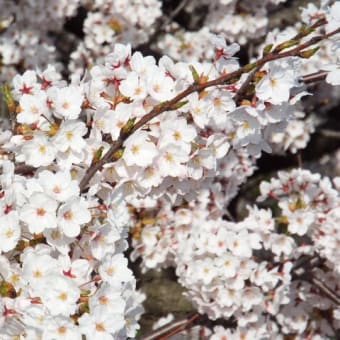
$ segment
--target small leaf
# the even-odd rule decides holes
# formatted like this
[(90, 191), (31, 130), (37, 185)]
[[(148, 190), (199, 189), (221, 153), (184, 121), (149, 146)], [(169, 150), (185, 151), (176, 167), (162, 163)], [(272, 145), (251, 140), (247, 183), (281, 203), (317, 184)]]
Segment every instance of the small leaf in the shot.
[(257, 65), (256, 63), (250, 63), (245, 65), (242, 67), (243, 72), (244, 71), (245, 72), (249, 72), (254, 69)]
[(194, 82), (198, 84), (200, 81), (200, 77), (197, 71), (193, 65), (189, 65), (189, 67), (191, 71), (194, 81)]
[(122, 147), (120, 148), (112, 154), (112, 160), (115, 161), (116, 161), (122, 157), (124, 153), (124, 147)]
[(188, 103), (189, 101), (187, 100), (183, 100), (185, 101), (181, 101), (176, 103), (171, 106), (171, 110), (172, 108), (173, 110), (178, 109), (182, 107)]
[(302, 26), (299, 30), (299, 34), (302, 36), (306, 36), (316, 30), (314, 29), (316, 28), (306, 26)]
[(283, 50), (293, 46), (298, 45), (300, 41), (299, 40), (291, 39), (292, 40), (288, 40), (278, 45), (274, 50), (274, 52), (279, 52)]
[(319, 50), (320, 46), (317, 46), (317, 47), (307, 50), (301, 51), (299, 54), (300, 57), (303, 58), (307, 59), (311, 57)]
[(15, 112), (16, 110), (16, 105), (8, 84), (6, 82), (2, 87), (1, 89), (4, 97), (5, 102), (8, 108), (9, 112)]
[(130, 118), (124, 126), (122, 127), (121, 132), (124, 134), (126, 134), (130, 132), (133, 127), (136, 120), (136, 117), (132, 117), (134, 118)]
[(3, 281), (0, 282), (0, 296), (2, 297), (15, 298), (17, 295), (16, 291), (13, 285), (9, 282), (3, 280)]
[(263, 49), (263, 55), (265, 55), (269, 54), (272, 49), (273, 45), (274, 44), (270, 44), (266, 45)]
[(92, 163), (96, 163), (97, 162), (101, 159), (104, 148), (104, 146), (102, 146), (94, 152), (94, 157), (93, 155)]

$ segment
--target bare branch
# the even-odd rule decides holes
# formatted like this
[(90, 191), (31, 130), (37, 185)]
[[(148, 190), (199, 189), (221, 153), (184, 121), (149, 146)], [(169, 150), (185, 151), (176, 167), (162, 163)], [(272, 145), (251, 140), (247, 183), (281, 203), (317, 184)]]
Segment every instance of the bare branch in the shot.
[(312, 83), (314, 82), (321, 81), (325, 79), (328, 73), (328, 71), (319, 71), (317, 72), (302, 76), (301, 79), (302, 82), (306, 84)]
[(317, 278), (313, 276), (311, 279), (311, 283), (315, 286), (326, 296), (338, 306), (340, 306), (340, 296), (337, 295), (335, 291), (330, 288), (323, 282)]
[(172, 322), (156, 330), (148, 335), (141, 338), (140, 340), (155, 340), (168, 339), (168, 337), (178, 333), (184, 330), (185, 329), (197, 319), (200, 315), (197, 313), (193, 314), (195, 315), (191, 315), (182, 319), (179, 319)]

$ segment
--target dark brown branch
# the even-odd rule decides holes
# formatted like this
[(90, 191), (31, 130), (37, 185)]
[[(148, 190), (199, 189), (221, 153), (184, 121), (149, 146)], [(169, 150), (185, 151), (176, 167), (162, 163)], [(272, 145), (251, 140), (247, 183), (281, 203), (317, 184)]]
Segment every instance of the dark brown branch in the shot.
[(302, 280), (308, 282), (316, 287), (327, 297), (337, 305), (340, 306), (340, 297), (335, 291), (330, 288), (323, 282), (319, 279), (314, 276), (313, 269), (315, 268), (319, 268), (325, 263), (325, 259), (322, 258), (317, 255), (313, 256), (309, 256), (305, 255), (298, 259), (293, 267), (292, 272), (292, 280)]
[(334, 291), (330, 288), (323, 282), (317, 278), (313, 276), (311, 279), (311, 283), (318, 288), (321, 292), (338, 306), (340, 306), (340, 296), (337, 295), (335, 291)]
[[(155, 106), (152, 110), (138, 121), (135, 124), (128, 132), (121, 131), (119, 138), (115, 141), (105, 155), (100, 160), (89, 167), (80, 183), (80, 189), (82, 193), (91, 179), (98, 170), (105, 164), (114, 161), (114, 154), (121, 149), (125, 141), (135, 132), (163, 112), (175, 110), (178, 103), (192, 93), (196, 92), (200, 92), (210, 87), (214, 87), (220, 85), (224, 85), (236, 82), (243, 73), (247, 73), (251, 71), (255, 68), (260, 68), (268, 62), (292, 56), (298, 56), (300, 52), (311, 46), (316, 44), (325, 39), (340, 32), (340, 28), (339, 28), (327, 34), (315, 36), (294, 48), (281, 52), (273, 53), (269, 53), (258, 60), (254, 63), (246, 65), (235, 71), (204, 83), (195, 83), (191, 85), (185, 90), (180, 93), (170, 100)], [(319, 26), (321, 21), (325, 20), (321, 20), (313, 26)]]

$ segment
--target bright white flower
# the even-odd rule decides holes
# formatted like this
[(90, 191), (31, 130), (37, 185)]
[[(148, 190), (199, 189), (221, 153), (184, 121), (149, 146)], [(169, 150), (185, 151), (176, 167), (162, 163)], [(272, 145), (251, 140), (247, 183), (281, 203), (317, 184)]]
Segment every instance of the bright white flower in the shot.
[(119, 289), (115, 290), (112, 286), (104, 282), (100, 287), (95, 293), (95, 294), (90, 297), (89, 302), (90, 311), (94, 309), (98, 306), (102, 306), (108, 308), (118, 314), (124, 314), (126, 303), (121, 294)]
[(30, 253), (25, 256), (23, 260), (22, 271), (22, 276), (25, 281), (30, 284), (32, 288), (38, 292), (41, 287), (43, 281), (47, 276), (52, 275), (52, 276), (56, 275), (60, 270), (56, 259), (52, 258), (49, 254), (42, 254)]
[(9, 213), (4, 215), (0, 216), (0, 253), (9, 251), (14, 249), (20, 237), (21, 233), (21, 228), (20, 228), (18, 215), (16, 211), (10, 211)]
[(141, 79), (139, 75), (134, 72), (132, 72), (128, 74), (126, 79), (125, 79), (121, 82), (119, 87), (120, 91), (124, 96), (128, 97), (133, 100), (142, 100), (146, 98), (147, 92), (145, 81)]
[(140, 166), (145, 167), (151, 164), (158, 153), (157, 149), (154, 143), (148, 140), (149, 138), (148, 134), (143, 131), (136, 131), (133, 135), (129, 137), (125, 143), (125, 147), (123, 157), (127, 165), (136, 165)]
[(280, 104), (289, 100), (290, 92), (291, 88), (296, 85), (296, 81), (293, 70), (286, 68), (284, 68), (277, 63), (271, 63), (268, 74), (262, 78), (256, 86), (256, 94), (258, 98), (264, 101), (267, 101), (275, 105)]
[(50, 117), (50, 113), (47, 104), (47, 97), (45, 92), (41, 91), (34, 95), (24, 94), (20, 99), (20, 111), (17, 117), (17, 122), (27, 124), (40, 123), (45, 121)]
[(31, 233), (40, 233), (45, 229), (49, 229), (56, 228), (57, 224), (56, 215), (56, 211), (58, 204), (55, 200), (43, 193), (38, 192), (30, 196), (29, 202), (24, 205), (21, 209), (20, 214), (20, 219), (28, 225), (28, 228)]
[(162, 181), (162, 178), (159, 170), (157, 165), (153, 163), (144, 169), (143, 170), (143, 171), (138, 173), (136, 178), (140, 186), (146, 189), (150, 189), (150, 188), (158, 186)]
[(326, 18), (327, 22), (326, 27), (326, 31), (327, 33), (337, 29), (340, 27), (340, 3), (337, 1), (335, 1), (333, 5), (330, 7), (329, 12), (330, 13), (326, 13)]
[(252, 308), (257, 305), (264, 304), (264, 297), (259, 288), (257, 287), (248, 287), (244, 288), (241, 294), (242, 308), (243, 311), (248, 311)]
[(131, 271), (127, 266), (128, 262), (127, 258), (122, 254), (118, 254), (114, 255), (108, 253), (103, 260), (101, 265), (99, 267), (99, 273), (101, 277), (104, 282), (108, 282), (110, 285), (119, 287), (123, 283), (131, 281), (133, 279), (133, 275)]
[(42, 70), (43, 71), (38, 71), (38, 76), (42, 82), (41, 87), (42, 90), (46, 90), (48, 88), (52, 86), (56, 86), (60, 87), (61, 86), (65, 86), (66, 81), (61, 80), (61, 74), (57, 71), (55, 66), (50, 64), (49, 64), (46, 69)]
[(183, 177), (186, 172), (186, 166), (181, 163), (187, 162), (189, 158), (188, 153), (183, 150), (178, 146), (173, 145), (169, 145), (164, 148), (160, 150), (160, 155), (157, 159), (157, 164), (162, 175), (162, 176)]
[(190, 111), (191, 114), (195, 124), (200, 128), (202, 129), (207, 125), (208, 125), (210, 118), (208, 114), (208, 101), (203, 99), (200, 99), (198, 94), (196, 93), (192, 93), (192, 94), (188, 96), (189, 103), (188, 104)]
[(187, 123), (186, 119), (182, 118), (176, 118), (172, 119), (168, 119), (160, 123), (161, 132), (160, 137), (158, 143), (158, 147), (162, 148), (170, 144), (176, 145), (183, 149), (189, 153), (191, 149), (191, 143), (197, 135), (196, 129), (191, 125)]
[(189, 176), (196, 180), (200, 179), (203, 175), (204, 171), (204, 169), (214, 169), (216, 165), (216, 161), (213, 155), (210, 150), (204, 149), (205, 150), (200, 150), (195, 153), (195, 154), (191, 156), (190, 162), (188, 164), (188, 176)]
[(209, 285), (217, 273), (217, 269), (214, 265), (214, 261), (211, 258), (207, 258), (203, 260), (198, 260), (195, 264), (195, 273), (196, 279), (202, 281), (205, 285)]
[(97, 226), (90, 230), (91, 236), (90, 242), (92, 255), (97, 259), (103, 259), (107, 253), (113, 253), (116, 247), (114, 242), (120, 241), (121, 235), (118, 229), (113, 227), (111, 224), (108, 223)]
[(131, 70), (136, 72), (137, 74), (143, 78), (147, 78), (146, 77), (157, 69), (156, 62), (155, 58), (152, 56), (144, 56), (138, 51), (133, 54), (131, 58), (130, 63)]
[(84, 313), (78, 320), (81, 333), (85, 335), (87, 339), (96, 340), (113, 340), (118, 338), (114, 336), (125, 326), (124, 314), (115, 313), (110, 313), (110, 309), (104, 306), (98, 306), (89, 312), (91, 314)]
[(231, 254), (226, 253), (223, 255), (218, 257), (216, 261), (216, 266), (220, 269), (218, 269), (221, 276), (223, 277), (230, 278), (234, 277), (237, 273), (237, 271), (239, 264), (239, 259)]
[(114, 51), (108, 55), (105, 59), (105, 66), (106, 66), (112, 69), (120, 68), (122, 66), (126, 65), (129, 61), (131, 57), (131, 47), (129, 44), (127, 45), (117, 43), (115, 44), (114, 45)]
[(221, 57), (226, 58), (230, 58), (236, 53), (240, 50), (240, 46), (236, 43), (232, 43), (230, 46), (227, 46), (225, 38), (221, 35), (219, 35), (211, 34), (211, 40), (214, 46), (215, 50), (215, 60), (217, 60), (221, 58)]
[(70, 247), (69, 245), (76, 239), (68, 237), (58, 228), (54, 228), (56, 229), (45, 229), (42, 234), (46, 237), (46, 241), (53, 249), (57, 249), (61, 254), (66, 254), (70, 251)]
[(48, 138), (47, 136), (41, 133), (35, 133), (33, 139), (27, 141), (23, 144), (22, 149), (22, 153), (25, 158), (25, 162), (29, 165), (36, 167), (42, 166), (46, 166), (52, 163), (56, 155), (56, 151), (54, 146)]
[(58, 316), (54, 316), (53, 321), (49, 320), (45, 323), (42, 335), (43, 340), (81, 340), (81, 334), (78, 328), (74, 323), (69, 317)]
[(295, 245), (294, 239), (288, 236), (284, 235), (282, 235), (272, 234), (270, 238), (271, 245), (271, 249), (274, 254), (279, 255), (283, 254), (287, 256), (291, 255)]
[(326, 82), (334, 86), (339, 85), (340, 85), (340, 63), (337, 64), (327, 65), (326, 65), (321, 68), (324, 70), (325, 70), (329, 71), (326, 77)]
[(77, 307), (76, 303), (80, 296), (80, 291), (75, 282), (74, 282), (69, 278), (63, 276), (53, 275), (49, 275), (44, 279), (41, 287), (40, 296), (43, 304), (48, 308), (49, 312), (53, 315), (59, 315), (68, 316), (75, 313)]
[(72, 86), (68, 86), (70, 87), (58, 88), (54, 87), (51, 91), (48, 92), (49, 96), (53, 103), (54, 114), (57, 118), (64, 119), (77, 119), (81, 112), (81, 107), (84, 97), (82, 91), (80, 87)]
[(162, 102), (171, 98), (174, 94), (174, 89), (175, 83), (172, 79), (171, 77), (163, 75), (160, 71), (152, 73), (147, 79), (147, 90), (151, 97), (157, 101)]
[(77, 180), (72, 180), (71, 175), (69, 171), (64, 171), (55, 173), (45, 170), (39, 173), (38, 178), (39, 182), (47, 194), (59, 202), (65, 202), (70, 199), (79, 195), (79, 188)]
[(245, 230), (240, 231), (242, 232), (237, 233), (229, 232), (229, 234), (227, 240), (228, 247), (233, 254), (233, 255), (242, 257), (246, 257), (250, 258), (252, 253), (252, 249), (250, 243), (250, 237), (247, 231)]
[(36, 72), (31, 70), (27, 70), (23, 75), (19, 75), (19, 74), (15, 75), (12, 82), (14, 87), (14, 91), (13, 92), (17, 99), (18, 97), (24, 94), (28, 94), (33, 95), (38, 89), (38, 85)]
[(133, 117), (132, 106), (131, 104), (120, 103), (120, 104), (116, 106), (115, 110), (106, 110), (104, 114), (103, 114), (101, 118), (101, 122), (96, 119), (96, 125), (101, 124), (103, 125), (98, 128), (105, 133), (110, 133), (113, 140), (116, 140), (119, 136), (121, 130), (129, 119)]
[(56, 134), (53, 139), (54, 144), (58, 150), (64, 152), (68, 150), (66, 149), (70, 149), (73, 151), (80, 152), (84, 150), (86, 143), (83, 137), (87, 133), (87, 129), (85, 123), (75, 120), (67, 120), (62, 123), (59, 130)]
[(57, 225), (67, 237), (75, 237), (79, 235), (81, 225), (88, 223), (91, 219), (91, 215), (88, 209), (88, 204), (84, 199), (78, 198), (74, 198), (61, 206), (58, 210)]
[[(35, 340), (41, 338), (41, 334), (44, 328), (46, 321), (47, 323), (52, 322), (46, 314), (46, 310), (42, 304), (29, 304), (24, 310), (22, 320), (26, 328), (26, 338)], [(29, 330), (32, 329), (32, 331)]]
[(206, 145), (211, 153), (215, 158), (219, 159), (225, 156), (227, 153), (230, 147), (230, 145), (225, 135), (217, 133), (214, 134), (208, 137)]
[(298, 209), (292, 213), (287, 216), (289, 222), (288, 227), (289, 232), (302, 236), (302, 235), (306, 234), (309, 228), (315, 220), (315, 215), (313, 212), (309, 211), (302, 211)]

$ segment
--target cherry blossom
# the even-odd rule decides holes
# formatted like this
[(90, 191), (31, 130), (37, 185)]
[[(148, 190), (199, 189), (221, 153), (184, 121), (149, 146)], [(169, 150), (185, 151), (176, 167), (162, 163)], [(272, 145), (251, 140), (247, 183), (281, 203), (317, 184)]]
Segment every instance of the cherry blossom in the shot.
[[(170, 267), (196, 311), (211, 320), (204, 326), (191, 327), (189, 336), (184, 330), (179, 336), (235, 339), (334, 338), (340, 325), (338, 302), (340, 266), (339, 243), (339, 182), (302, 168), (280, 171), (260, 183), (258, 200), (247, 201), (245, 212), (232, 216), (237, 209), (231, 203), (254, 172), (263, 153), (296, 153), (305, 148), (318, 123), (301, 97), (310, 95), (305, 101), (318, 102), (321, 114), (324, 105), (336, 105), (339, 62), (339, 3), (325, 0), (318, 6), (310, 3), (302, 12), (303, 27), (299, 22), (285, 29), (268, 31), (268, 14), (280, 8), (281, 0), (241, 2), (225, 0), (182, 3), (179, 14), (203, 13), (200, 28), (188, 29), (162, 1), (52, 0), (22, 3), (0, 0), (3, 9), (0, 34), (1, 80), (6, 80), (2, 92), (9, 114), (0, 125), (0, 339), (124, 339), (137, 337), (145, 295), (138, 290), (141, 276), (151, 269), (158, 271)], [(68, 31), (69, 23), (83, 15), (80, 35)], [(324, 70), (317, 92), (305, 79)], [(236, 54), (249, 40), (255, 52)], [(328, 84), (328, 104), (324, 103), (323, 77)], [(139, 50), (150, 51), (155, 55), (143, 55)]]

